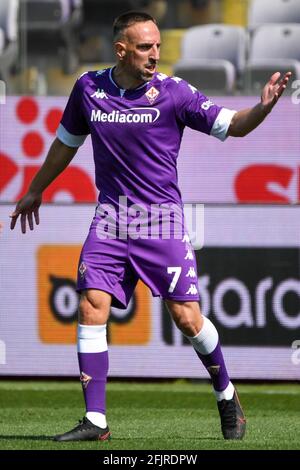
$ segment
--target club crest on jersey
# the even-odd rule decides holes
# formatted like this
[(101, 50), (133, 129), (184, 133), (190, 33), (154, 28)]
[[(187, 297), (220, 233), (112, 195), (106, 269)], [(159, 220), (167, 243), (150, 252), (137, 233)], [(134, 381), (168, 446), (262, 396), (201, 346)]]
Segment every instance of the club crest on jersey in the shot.
[(160, 93), (153, 85), (145, 94), (147, 98), (151, 105), (152, 104), (153, 104), (156, 99)]
[(86, 374), (82, 371), (80, 375), (80, 382), (81, 382), (84, 389), (86, 389), (89, 383), (92, 379), (92, 377)]

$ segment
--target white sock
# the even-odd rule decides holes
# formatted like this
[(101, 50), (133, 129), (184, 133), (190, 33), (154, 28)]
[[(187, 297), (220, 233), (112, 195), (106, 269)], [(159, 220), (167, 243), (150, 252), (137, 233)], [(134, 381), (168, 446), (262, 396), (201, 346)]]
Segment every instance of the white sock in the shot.
[(212, 322), (206, 317), (203, 317), (203, 325), (200, 331), (196, 336), (192, 337), (187, 337), (195, 349), (197, 351), (201, 354), (206, 355), (212, 353), (217, 346), (219, 337), (216, 329)]
[(106, 416), (103, 414), (99, 412), (87, 412), (86, 415), (87, 419), (93, 423), (94, 425), (99, 427), (103, 429), (107, 427)]
[(107, 348), (106, 328), (106, 324), (100, 325), (86, 325), (78, 324), (77, 343), (77, 348), (79, 353), (97, 353), (107, 351), (108, 347)]
[(235, 389), (234, 388), (233, 384), (230, 381), (229, 383), (225, 390), (221, 391), (222, 392), (214, 390), (214, 393), (216, 397), (217, 401), (226, 400), (231, 400), (233, 397)]
[[(188, 338), (196, 351), (203, 355), (211, 354), (215, 349), (218, 343), (219, 338), (218, 333), (215, 327), (211, 321), (207, 317), (203, 317), (203, 325), (200, 331), (196, 336)], [(217, 401), (225, 400), (229, 400), (233, 398), (234, 391), (234, 387), (230, 381), (225, 390), (221, 391), (217, 391), (213, 388), (214, 393), (216, 397)]]
[[(106, 328), (106, 324), (102, 325), (86, 325), (78, 324), (78, 353), (97, 353), (107, 351)], [(103, 413), (97, 412), (86, 412), (86, 416), (94, 425), (99, 427), (103, 429), (107, 427), (106, 417)]]

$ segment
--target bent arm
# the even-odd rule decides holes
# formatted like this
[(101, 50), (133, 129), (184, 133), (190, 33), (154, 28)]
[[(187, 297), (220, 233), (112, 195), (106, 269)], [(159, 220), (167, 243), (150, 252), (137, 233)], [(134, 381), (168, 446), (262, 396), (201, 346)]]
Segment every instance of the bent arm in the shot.
[(261, 124), (267, 115), (266, 111), (261, 103), (259, 103), (252, 108), (241, 110), (234, 114), (230, 125), (228, 129), (227, 135), (234, 137), (242, 137), (246, 135), (252, 131)]
[(75, 155), (78, 149), (77, 147), (70, 147), (66, 145), (56, 138), (53, 142), (48, 152), (46, 159), (38, 172), (33, 179), (29, 187), (28, 192), (35, 194), (41, 194), (54, 180), (69, 164)]
[(291, 72), (287, 72), (280, 80), (280, 73), (276, 72), (272, 76), (269, 81), (262, 90), (261, 101), (257, 105), (250, 109), (241, 110), (234, 114), (227, 132), (227, 136), (238, 137), (243, 137), (252, 131), (263, 122), (265, 118), (271, 111), (284, 91), (291, 76)]

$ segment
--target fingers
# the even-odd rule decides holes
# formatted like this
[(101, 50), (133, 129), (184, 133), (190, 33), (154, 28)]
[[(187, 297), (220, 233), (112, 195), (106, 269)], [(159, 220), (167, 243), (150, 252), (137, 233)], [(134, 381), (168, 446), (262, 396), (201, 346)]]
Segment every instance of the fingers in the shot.
[(39, 225), (40, 220), (39, 217), (39, 208), (36, 208), (34, 211), (34, 216), (36, 224)]
[(280, 96), (280, 95), (277, 91), (274, 95), (273, 102), (273, 106), (276, 104)]
[(284, 78), (287, 78), (288, 81), (291, 76), (292, 76), (292, 72), (291, 71), (287, 71), (289, 72), (286, 72)]
[(280, 82), (280, 85), (286, 85), (288, 82), (292, 74), (291, 72), (287, 72), (284, 76)]
[(277, 100), (283, 93), (286, 88), (286, 87), (285, 83), (283, 86), (282, 84), (276, 93), (277, 97)]
[[(289, 80), (292, 75), (292, 71), (287, 71), (282, 78), (280, 72), (275, 72), (270, 78), (269, 82), (264, 89), (262, 96), (263, 97), (271, 99), (272, 105), (272, 107), (276, 104), (278, 100), (281, 96), (286, 88)], [(264, 97), (264, 93), (265, 91), (265, 95)]]
[(13, 213), (13, 214), (9, 216), (12, 218), (10, 226), (11, 230), (13, 230), (16, 224), (18, 217), (19, 214)]
[[(26, 219), (28, 219), (28, 224), (31, 231), (34, 230), (33, 212), (24, 213), (20, 213), (16, 211), (14, 213), (10, 215), (11, 219), (11, 222), (10, 227), (12, 231), (14, 229), (19, 216), (20, 216), (21, 228), (22, 233), (26, 234)], [(39, 217), (38, 210), (37, 208), (34, 212), (34, 216), (36, 224), (38, 225), (39, 223)]]
[(287, 84), (292, 74), (291, 72), (287, 72), (284, 76), (280, 82), (278, 86), (277, 95), (278, 93), (278, 98), (280, 97), (286, 88), (287, 86)]
[[(277, 83), (281, 76), (280, 72), (275, 72), (270, 78), (269, 82), (271, 85), (275, 85)], [(287, 71), (279, 83), (279, 85), (284, 84), (286, 84), (290, 78), (292, 74), (293, 73), (289, 71), (288, 73)]]
[(19, 207), (19, 203), (18, 203), (14, 211), (10, 216), (12, 220), (10, 226), (11, 230), (13, 230), (15, 226), (19, 216), (21, 212)]
[(275, 72), (271, 77), (269, 81), (269, 82), (271, 85), (275, 85), (276, 83), (279, 79), (281, 75), (280, 72)]
[(10, 224), (10, 228), (12, 231), (15, 227), (16, 223), (18, 219), (18, 217), (16, 216), (11, 216), (13, 215), (9, 216), (12, 218)]
[(34, 227), (33, 222), (33, 217), (32, 212), (31, 212), (27, 214), (28, 222), (30, 230), (32, 231)]
[(13, 230), (15, 228), (19, 215), (20, 217), (21, 229), (22, 233), (26, 233), (26, 225), (28, 221), (29, 230), (34, 230), (34, 219), (37, 226), (39, 223), (39, 207), (41, 203), (41, 197), (32, 195), (28, 193), (18, 202), (16, 207), (14, 211), (10, 216), (12, 220), (11, 221), (11, 229)]
[(26, 213), (22, 213), (21, 216), (21, 230), (24, 235), (26, 232)]

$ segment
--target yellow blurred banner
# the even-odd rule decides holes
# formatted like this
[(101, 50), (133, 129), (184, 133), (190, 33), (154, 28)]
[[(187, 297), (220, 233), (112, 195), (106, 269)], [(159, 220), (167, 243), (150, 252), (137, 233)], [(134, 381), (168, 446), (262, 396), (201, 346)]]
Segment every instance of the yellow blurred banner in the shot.
[[(81, 245), (43, 245), (38, 248), (37, 255), (38, 301), (39, 335), (42, 343), (63, 344), (76, 344), (76, 338), (78, 303), (79, 297), (76, 291), (76, 281), (77, 265), (81, 249)], [(132, 300), (126, 310), (112, 308), (111, 319), (108, 328), (108, 339), (110, 344), (117, 345), (140, 345), (147, 344), (150, 340), (151, 334), (150, 307), (150, 290), (140, 281), (137, 286)]]
[(238, 25), (243, 26), (247, 26), (248, 14), (249, 0), (223, 0), (223, 22), (227, 24)]

